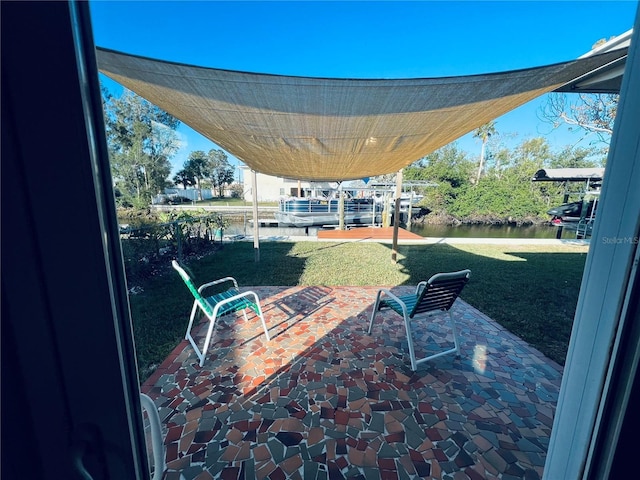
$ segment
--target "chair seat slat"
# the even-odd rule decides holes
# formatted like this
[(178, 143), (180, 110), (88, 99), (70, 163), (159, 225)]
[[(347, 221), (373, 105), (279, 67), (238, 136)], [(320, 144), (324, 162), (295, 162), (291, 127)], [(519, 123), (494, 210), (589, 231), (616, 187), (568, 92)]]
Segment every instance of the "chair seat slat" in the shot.
[[(250, 308), (257, 312), (257, 306), (253, 303), (244, 297), (223, 305), (219, 308), (218, 313), (220, 316), (248, 308)], [(206, 298), (206, 301), (211, 305), (212, 309), (219, 303), (240, 293), (238, 289), (232, 288), (226, 291)]]

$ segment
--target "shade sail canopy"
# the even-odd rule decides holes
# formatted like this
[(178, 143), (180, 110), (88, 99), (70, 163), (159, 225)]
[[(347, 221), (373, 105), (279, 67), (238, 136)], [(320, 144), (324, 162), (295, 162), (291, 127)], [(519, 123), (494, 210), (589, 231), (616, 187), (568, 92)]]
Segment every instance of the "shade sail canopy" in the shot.
[(554, 65), (502, 73), (426, 79), (335, 79), (269, 75), (205, 68), (151, 59), (98, 48), (97, 61), (101, 72), (174, 116), (260, 173), (288, 178), (316, 181), (337, 181), (357, 179), (395, 172), (493, 119), (545, 93), (555, 90), (587, 73), (626, 56), (626, 48)]

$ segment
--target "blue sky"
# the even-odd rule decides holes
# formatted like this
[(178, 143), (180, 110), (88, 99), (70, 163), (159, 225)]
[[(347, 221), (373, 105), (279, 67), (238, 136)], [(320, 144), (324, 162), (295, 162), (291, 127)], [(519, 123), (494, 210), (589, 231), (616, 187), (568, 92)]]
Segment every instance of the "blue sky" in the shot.
[[(95, 44), (99, 46), (137, 55), (207, 67), (276, 74), (347, 78), (399, 78), (448, 76), (495, 72), (538, 66), (574, 59), (587, 52), (596, 41), (618, 35), (633, 27), (638, 1), (497, 1), (491, 2), (469, 1), (353, 2), (259, 1), (102, 1), (90, 1)], [(511, 144), (539, 136), (546, 137), (554, 149), (576, 143), (582, 136), (565, 130), (551, 133), (549, 126), (538, 119), (537, 113), (545, 96), (496, 119), (497, 131)], [(183, 124), (178, 130), (183, 146), (172, 162), (176, 172), (192, 151), (220, 148)], [(458, 141), (459, 146), (473, 155), (479, 155), (480, 144), (468, 134)], [(101, 76), (108, 88), (117, 95), (121, 90), (117, 84)], [(588, 147), (588, 139), (578, 145)]]

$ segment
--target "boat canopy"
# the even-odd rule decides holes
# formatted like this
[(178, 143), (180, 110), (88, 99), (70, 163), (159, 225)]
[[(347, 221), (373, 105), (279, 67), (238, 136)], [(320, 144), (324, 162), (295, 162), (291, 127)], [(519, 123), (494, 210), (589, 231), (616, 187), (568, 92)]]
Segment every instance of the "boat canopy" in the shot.
[(602, 180), (604, 173), (604, 168), (560, 168), (556, 169), (539, 169), (534, 175), (532, 179), (534, 181), (555, 181), (559, 182), (566, 181), (587, 181), (585, 180), (595, 181)]

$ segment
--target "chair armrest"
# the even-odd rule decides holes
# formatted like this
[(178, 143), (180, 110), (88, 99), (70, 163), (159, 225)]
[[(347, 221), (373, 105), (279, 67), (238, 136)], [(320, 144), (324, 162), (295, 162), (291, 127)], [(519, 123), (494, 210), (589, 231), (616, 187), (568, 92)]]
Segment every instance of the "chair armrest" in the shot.
[(394, 294), (389, 290), (385, 289), (381, 289), (379, 293), (379, 296), (382, 292), (383, 293), (390, 297), (397, 303), (400, 305), (403, 311), (405, 318), (408, 314), (406, 304), (397, 296)]
[(203, 290), (209, 287), (227, 282), (233, 282), (235, 288), (238, 288), (238, 284), (236, 280), (232, 277), (225, 277), (202, 285), (198, 288), (198, 292), (202, 295)]
[(416, 293), (415, 291), (416, 296), (419, 296), (426, 287), (427, 283), (427, 281), (422, 281), (418, 283), (416, 287)]
[(229, 303), (232, 303), (242, 298), (252, 296), (255, 300), (256, 305), (259, 303), (259, 299), (256, 293), (252, 291), (245, 291), (247, 292), (242, 292), (231, 297), (226, 298), (220, 301), (215, 304), (213, 316), (215, 317), (220, 307)]

